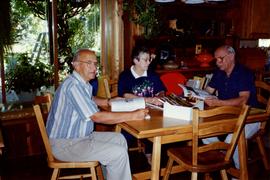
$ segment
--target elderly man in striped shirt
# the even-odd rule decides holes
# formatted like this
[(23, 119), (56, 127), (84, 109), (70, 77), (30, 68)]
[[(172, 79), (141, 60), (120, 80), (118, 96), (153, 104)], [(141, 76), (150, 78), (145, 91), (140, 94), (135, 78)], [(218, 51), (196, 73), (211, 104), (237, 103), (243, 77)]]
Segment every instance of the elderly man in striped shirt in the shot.
[(108, 124), (120, 123), (124, 121), (137, 120), (143, 120), (149, 110), (143, 109), (130, 112), (109, 112), (99, 111), (98, 106), (107, 105), (109, 104), (109, 100), (92, 96), (92, 87), (89, 83), (90, 80), (95, 78), (98, 64), (95, 52), (88, 49), (79, 49), (74, 56), (72, 63), (74, 69), (73, 73), (68, 76), (59, 87), (56, 92), (48, 117), (46, 128), (48, 133), (54, 156), (59, 160), (68, 161), (98, 161), (106, 167), (107, 175), (106, 179), (111, 180), (118, 180), (123, 179), (127, 180), (131, 179), (130, 165), (127, 150), (127, 144), (124, 137), (120, 133), (110, 132), (94, 132), (94, 122)]

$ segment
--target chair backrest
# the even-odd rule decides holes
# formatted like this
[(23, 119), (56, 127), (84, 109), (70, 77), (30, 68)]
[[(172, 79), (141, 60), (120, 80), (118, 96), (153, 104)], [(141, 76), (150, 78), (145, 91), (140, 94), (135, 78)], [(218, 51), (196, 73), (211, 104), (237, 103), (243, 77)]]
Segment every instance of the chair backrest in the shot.
[[(255, 81), (256, 91), (257, 99), (259, 103), (265, 107), (267, 113), (270, 115), (270, 85), (263, 81), (257, 80)], [(262, 123), (261, 121), (260, 130), (262, 132), (264, 132), (266, 127), (267, 121), (263, 121)]]
[(52, 101), (52, 95), (49, 93), (44, 94), (46, 95), (40, 96), (35, 96), (34, 100), (34, 104), (36, 104), (45, 105), (47, 112), (51, 109), (50, 108)]
[(98, 91), (97, 96), (105, 98), (109, 98), (116, 97), (118, 94), (117, 90), (118, 82), (117, 80), (113, 80), (109, 79), (110, 78), (106, 75), (104, 75), (98, 78)]
[[(244, 105), (242, 107), (228, 106), (217, 107), (212, 109), (205, 110), (193, 109), (193, 119), (192, 123), (193, 127), (192, 140), (192, 164), (197, 166), (198, 157), (198, 153), (206, 152), (207, 151), (221, 149), (226, 151), (225, 161), (229, 161), (235, 148), (239, 138), (240, 133), (243, 128), (245, 119), (246, 119), (249, 107), (250, 106)], [(199, 145), (198, 140), (204, 138), (211, 137), (229, 133), (233, 133), (232, 139), (230, 144), (225, 143), (220, 141), (205, 145)], [(210, 123), (210, 126), (199, 122), (203, 119), (204, 122)]]
[(259, 80), (255, 81), (256, 90), (257, 98), (257, 99), (260, 104), (265, 106), (267, 113), (269, 113), (270, 115), (270, 85), (263, 81), (260, 81)]
[(181, 95), (183, 92), (182, 88), (178, 86), (179, 82), (181, 84), (185, 84), (187, 80), (185, 76), (178, 72), (168, 72), (170, 73), (165, 73), (160, 76), (160, 78), (167, 90), (166, 93), (166, 95), (173, 93), (177, 95)]
[(117, 90), (118, 82), (117, 80), (112, 80), (104, 79), (103, 82), (104, 80), (104, 85), (106, 93), (106, 98), (110, 98), (109, 99), (113, 97), (116, 97), (118, 94)]
[(41, 106), (45, 104), (46, 106), (47, 113), (48, 113), (51, 105), (52, 99), (51, 93), (50, 95), (49, 93), (42, 96), (36, 96), (35, 98), (33, 107), (37, 122), (41, 135), (46, 151), (48, 158), (49, 161), (53, 161), (54, 159), (49, 141), (49, 140), (46, 129), (43, 117), (43, 115), (41, 110)]
[(48, 158), (49, 161), (53, 161), (54, 159), (49, 141), (49, 140), (46, 130), (43, 118), (41, 111), (40, 105), (33, 105), (33, 107), (35, 114), (38, 125), (42, 138), (46, 151)]

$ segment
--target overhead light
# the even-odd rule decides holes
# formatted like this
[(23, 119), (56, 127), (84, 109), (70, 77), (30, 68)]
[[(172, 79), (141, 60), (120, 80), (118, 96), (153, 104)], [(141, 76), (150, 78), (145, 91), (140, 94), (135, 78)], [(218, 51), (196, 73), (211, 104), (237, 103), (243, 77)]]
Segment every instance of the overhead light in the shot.
[(183, 3), (188, 4), (200, 4), (210, 2), (223, 2), (228, 0), (182, 0)]
[(155, 0), (155, 2), (163, 3), (174, 2), (176, 0)]
[(182, 0), (182, 2), (184, 2), (186, 4), (200, 4), (205, 2), (205, 0)]

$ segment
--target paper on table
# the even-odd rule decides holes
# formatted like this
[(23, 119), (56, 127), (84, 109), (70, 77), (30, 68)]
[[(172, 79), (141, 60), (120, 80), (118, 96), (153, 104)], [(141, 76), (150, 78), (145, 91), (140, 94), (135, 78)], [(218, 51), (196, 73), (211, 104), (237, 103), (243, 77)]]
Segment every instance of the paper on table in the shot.
[(209, 97), (216, 98), (216, 96), (210, 94), (206, 91), (201, 89), (194, 88), (187, 86), (186, 86), (182, 84), (177, 84), (183, 89), (184, 95), (184, 97), (193, 97), (201, 100), (205, 100), (205, 98)]
[(144, 109), (145, 107), (145, 102), (144, 98), (132, 98), (130, 99), (126, 98), (122, 98), (124, 99), (119, 99), (111, 100), (111, 111), (114, 112), (126, 112), (133, 111), (139, 109)]
[(192, 108), (190, 107), (179, 106), (168, 104), (170, 103), (165, 102), (164, 104), (163, 111), (163, 116), (166, 117), (174, 118), (183, 120), (190, 121), (192, 120)]

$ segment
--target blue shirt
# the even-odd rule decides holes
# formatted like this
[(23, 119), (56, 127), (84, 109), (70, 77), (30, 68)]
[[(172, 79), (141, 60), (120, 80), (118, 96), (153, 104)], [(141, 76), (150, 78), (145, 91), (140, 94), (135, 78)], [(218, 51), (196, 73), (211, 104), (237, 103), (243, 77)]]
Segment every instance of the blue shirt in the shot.
[(147, 71), (147, 76), (144, 76), (137, 78), (134, 77), (130, 69), (129, 69), (122, 72), (119, 77), (118, 86), (118, 95), (122, 97), (125, 93), (129, 93), (142, 97), (153, 97), (158, 93), (162, 91), (165, 91), (165, 88), (158, 75), (155, 73), (151, 71)]
[(92, 87), (92, 92), (93, 96), (96, 96), (98, 91), (98, 79), (96, 78), (91, 80), (90, 79), (90, 83)]
[(254, 75), (251, 71), (244, 66), (240, 64), (237, 63), (229, 77), (228, 77), (224, 71), (219, 70), (219, 69), (215, 71), (211, 80), (208, 85), (212, 88), (216, 89), (218, 92), (218, 98), (222, 100), (230, 99), (239, 97), (239, 92), (242, 91), (248, 91), (250, 92), (250, 96), (248, 100), (247, 104), (253, 107), (254, 107), (258, 106), (256, 96), (256, 91)]
[(93, 120), (91, 122), (90, 116), (99, 111), (98, 107), (92, 99), (92, 87), (89, 82), (85, 82), (82, 78), (75, 70), (72, 74), (67, 77), (57, 90), (55, 95), (53, 101), (48, 117), (46, 127), (49, 138), (63, 138), (68, 139), (84, 137), (89, 136), (93, 130), (94, 126)]

